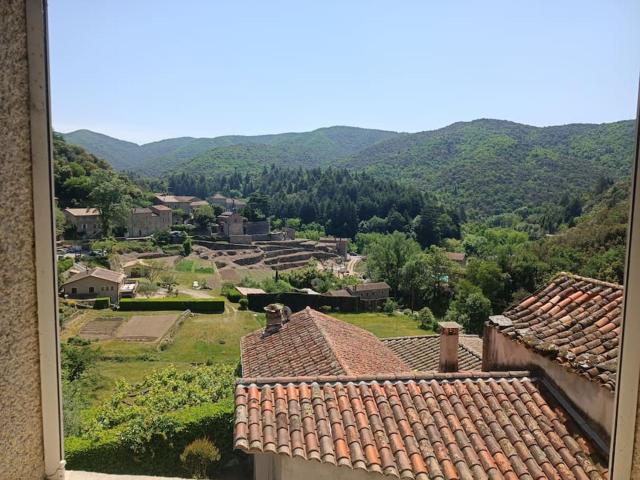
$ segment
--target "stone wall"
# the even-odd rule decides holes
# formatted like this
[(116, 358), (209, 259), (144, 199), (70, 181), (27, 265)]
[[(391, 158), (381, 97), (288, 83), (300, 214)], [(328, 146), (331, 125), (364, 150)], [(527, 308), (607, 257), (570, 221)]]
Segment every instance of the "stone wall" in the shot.
[(3, 210), (0, 249), (0, 366), (0, 471), (0, 477), (10, 479), (39, 479), (44, 477), (44, 461), (42, 427), (38, 329), (36, 290), (33, 212), (33, 195), (30, 141), (30, 109), (25, 0), (2, 0), (0, 4), (0, 126), (0, 170), (2, 177), (0, 184), (0, 195)]

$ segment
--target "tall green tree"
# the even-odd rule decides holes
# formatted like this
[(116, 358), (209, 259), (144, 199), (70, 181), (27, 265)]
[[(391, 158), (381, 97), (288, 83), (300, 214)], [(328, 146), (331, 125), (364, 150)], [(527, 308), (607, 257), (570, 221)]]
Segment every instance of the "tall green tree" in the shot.
[(392, 234), (375, 236), (366, 248), (367, 260), (367, 266), (372, 277), (378, 280), (383, 280), (387, 282), (391, 288), (393, 292), (397, 294), (402, 276), (402, 270), (409, 259), (420, 253), (420, 247), (416, 241), (399, 232), (395, 232)]
[(92, 178), (92, 189), (89, 195), (89, 201), (100, 213), (101, 226), (103, 236), (109, 236), (113, 228), (125, 225), (132, 208), (132, 201), (127, 184), (118, 176), (106, 171), (97, 171)]

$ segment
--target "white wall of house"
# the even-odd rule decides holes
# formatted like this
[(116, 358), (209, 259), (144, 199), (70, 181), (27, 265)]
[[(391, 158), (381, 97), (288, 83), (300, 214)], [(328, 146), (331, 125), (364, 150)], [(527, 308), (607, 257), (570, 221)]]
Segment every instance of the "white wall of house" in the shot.
[(379, 474), (367, 471), (345, 467), (340, 467), (327, 463), (275, 454), (254, 454), (254, 480), (261, 480), (379, 480), (388, 479), (389, 477)]

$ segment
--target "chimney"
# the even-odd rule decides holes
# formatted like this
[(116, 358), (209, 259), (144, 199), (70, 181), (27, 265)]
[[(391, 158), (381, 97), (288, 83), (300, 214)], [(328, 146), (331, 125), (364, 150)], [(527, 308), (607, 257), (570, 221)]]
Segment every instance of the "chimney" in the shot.
[(263, 334), (263, 338), (279, 331), (282, 326), (285, 322), (284, 318), (284, 314), (282, 305), (276, 304), (271, 304), (264, 307), (266, 314), (266, 326)]
[(440, 334), (440, 346), (439, 369), (440, 372), (458, 372), (458, 349), (460, 326), (458, 323), (454, 322), (439, 322)]

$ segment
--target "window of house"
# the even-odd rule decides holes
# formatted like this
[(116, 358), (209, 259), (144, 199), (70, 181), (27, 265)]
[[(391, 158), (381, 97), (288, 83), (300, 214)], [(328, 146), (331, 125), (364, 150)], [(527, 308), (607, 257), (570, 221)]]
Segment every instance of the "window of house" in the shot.
[(94, 288), (92, 285), (90, 288), (89, 286), (89, 291), (90, 293), (94, 293)]

